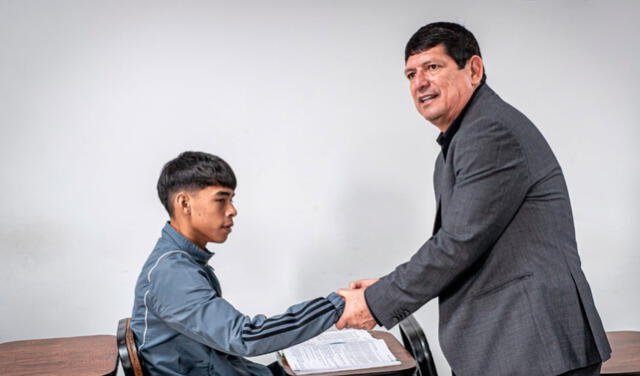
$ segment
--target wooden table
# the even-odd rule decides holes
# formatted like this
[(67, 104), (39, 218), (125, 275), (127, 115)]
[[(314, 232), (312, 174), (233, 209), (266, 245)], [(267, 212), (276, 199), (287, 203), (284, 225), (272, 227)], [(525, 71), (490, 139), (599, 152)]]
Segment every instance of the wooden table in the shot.
[(640, 375), (640, 332), (636, 331), (618, 331), (614, 332), (607, 332), (607, 336), (612, 349), (612, 356), (608, 361), (604, 362), (601, 371), (601, 375)]
[[(416, 362), (410, 354), (391, 333), (383, 331), (368, 331), (375, 338), (384, 340), (392, 353), (402, 364), (397, 365), (357, 370), (351, 370), (310, 374), (308, 376), (336, 376), (359, 375), (373, 375), (377, 376), (392, 375), (412, 375), (416, 367)], [(287, 363), (278, 355), (282, 365), (288, 375), (295, 375)]]
[(60, 375), (71, 376), (96, 376), (115, 375), (117, 367), (117, 356), (116, 337), (112, 335), (95, 335), (90, 336), (14, 341), (0, 344), (0, 376), (26, 376), (45, 375), (56, 376)]

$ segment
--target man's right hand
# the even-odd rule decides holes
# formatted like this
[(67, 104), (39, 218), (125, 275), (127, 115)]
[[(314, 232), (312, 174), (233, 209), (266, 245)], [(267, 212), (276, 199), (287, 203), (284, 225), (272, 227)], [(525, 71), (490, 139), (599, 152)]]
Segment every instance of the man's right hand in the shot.
[(376, 322), (368, 307), (364, 294), (365, 290), (364, 288), (362, 289), (341, 289), (336, 292), (346, 301), (342, 315), (336, 323), (336, 329), (343, 329), (348, 328), (369, 330), (376, 326)]
[(363, 279), (355, 281), (353, 281), (349, 283), (349, 288), (352, 289), (359, 289), (366, 288), (375, 283), (380, 279), (378, 278), (374, 278), (370, 279)]

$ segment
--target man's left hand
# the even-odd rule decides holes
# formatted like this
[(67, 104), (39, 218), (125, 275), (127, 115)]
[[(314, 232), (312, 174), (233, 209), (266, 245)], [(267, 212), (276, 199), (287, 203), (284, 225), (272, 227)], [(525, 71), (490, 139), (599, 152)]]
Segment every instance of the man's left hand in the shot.
[(341, 289), (336, 292), (345, 299), (345, 307), (342, 315), (336, 324), (337, 329), (351, 328), (358, 329), (364, 329), (369, 330), (376, 326), (376, 322), (369, 309), (364, 296), (365, 289)]

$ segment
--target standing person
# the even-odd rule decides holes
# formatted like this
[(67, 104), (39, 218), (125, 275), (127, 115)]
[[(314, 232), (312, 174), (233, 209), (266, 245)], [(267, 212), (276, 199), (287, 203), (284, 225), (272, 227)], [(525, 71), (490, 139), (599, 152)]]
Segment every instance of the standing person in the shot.
[(443, 352), (456, 375), (528, 375), (599, 375), (601, 363), (609, 357), (611, 351), (588, 284), (580, 265), (568, 192), (562, 171), (548, 144), (538, 130), (524, 115), (501, 99), (487, 84), (480, 50), (473, 34), (458, 24), (439, 22), (421, 27), (410, 39), (405, 50), (405, 73), (417, 111), (441, 131), (437, 141), (442, 148), (435, 165), (434, 184), (438, 208), (432, 237), (406, 262), (384, 277), (357, 281), (339, 292), (346, 300), (345, 310), (336, 327), (372, 328), (377, 322), (389, 329), (435, 297), (439, 297), (439, 335)]

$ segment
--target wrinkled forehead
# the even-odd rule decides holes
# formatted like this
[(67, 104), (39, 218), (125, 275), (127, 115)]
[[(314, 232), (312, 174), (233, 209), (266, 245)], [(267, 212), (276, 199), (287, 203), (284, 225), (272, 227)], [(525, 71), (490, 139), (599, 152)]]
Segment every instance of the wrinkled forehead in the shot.
[(405, 69), (412, 69), (418, 66), (430, 63), (435, 63), (442, 64), (448, 62), (453, 62), (453, 60), (448, 54), (444, 48), (444, 45), (441, 44), (434, 47), (428, 49), (424, 51), (409, 56), (405, 64)]

